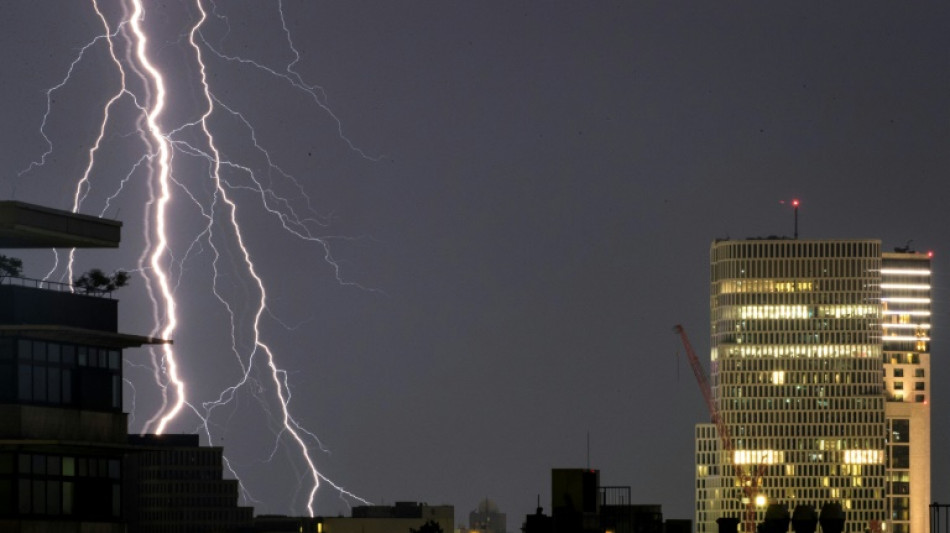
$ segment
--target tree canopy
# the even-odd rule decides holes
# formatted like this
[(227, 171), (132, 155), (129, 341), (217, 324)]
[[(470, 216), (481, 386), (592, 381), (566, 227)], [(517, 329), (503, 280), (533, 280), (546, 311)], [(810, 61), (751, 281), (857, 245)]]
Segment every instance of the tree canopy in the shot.
[(127, 272), (119, 270), (110, 275), (105, 274), (101, 269), (95, 268), (83, 274), (73, 282), (74, 287), (87, 294), (102, 294), (111, 292), (120, 287), (127, 285), (130, 276)]
[(4, 255), (0, 255), (0, 278), (9, 277), (19, 277), (22, 273), (22, 260), (18, 258), (10, 257)]

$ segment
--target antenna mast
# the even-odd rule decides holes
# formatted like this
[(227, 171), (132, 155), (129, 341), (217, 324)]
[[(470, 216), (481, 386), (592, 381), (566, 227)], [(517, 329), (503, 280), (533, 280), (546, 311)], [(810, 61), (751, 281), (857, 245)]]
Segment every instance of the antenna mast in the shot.
[(800, 203), (798, 199), (793, 199), (792, 204), (794, 212), (794, 237), (797, 241), (798, 237), (798, 211)]

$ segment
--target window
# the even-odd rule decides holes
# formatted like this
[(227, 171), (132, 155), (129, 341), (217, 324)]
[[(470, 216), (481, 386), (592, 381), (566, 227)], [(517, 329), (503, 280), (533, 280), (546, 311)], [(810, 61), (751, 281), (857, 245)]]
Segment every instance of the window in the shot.
[(909, 446), (905, 445), (894, 445), (892, 448), (892, 453), (891, 468), (904, 469), (909, 468)]
[[(15, 507), (18, 513), (24, 515), (44, 515), (49, 516), (66, 515), (97, 520), (115, 519), (120, 515), (118, 493), (120, 489), (121, 465), (118, 459), (19, 453), (0, 454), (0, 515)], [(14, 487), (14, 480), (18, 489), (17, 494), (3, 492), (5, 486)], [(15, 474), (12, 467), (15, 463), (17, 467)]]
[(909, 442), (909, 429), (910, 421), (907, 419), (893, 419), (891, 422), (891, 428), (892, 442)]
[[(22, 338), (18, 339), (4, 339), (0, 344), (0, 400), (16, 398), (21, 403), (48, 405), (77, 405), (83, 409), (121, 411), (121, 351), (40, 341)], [(80, 393), (74, 397), (75, 390)]]

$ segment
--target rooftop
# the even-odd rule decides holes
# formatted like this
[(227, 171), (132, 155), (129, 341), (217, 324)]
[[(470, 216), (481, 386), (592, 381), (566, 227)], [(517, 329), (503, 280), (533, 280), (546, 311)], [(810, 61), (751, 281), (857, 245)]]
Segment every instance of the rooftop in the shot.
[(15, 201), (0, 201), (0, 248), (117, 248), (120, 242), (121, 222)]

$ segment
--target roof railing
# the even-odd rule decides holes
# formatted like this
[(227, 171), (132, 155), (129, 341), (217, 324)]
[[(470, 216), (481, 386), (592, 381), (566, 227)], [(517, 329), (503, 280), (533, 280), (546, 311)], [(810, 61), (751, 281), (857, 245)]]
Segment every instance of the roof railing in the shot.
[(74, 284), (16, 276), (0, 276), (0, 285), (5, 285), (18, 286), (78, 294), (80, 295), (113, 299), (112, 291), (88, 291), (78, 288)]

